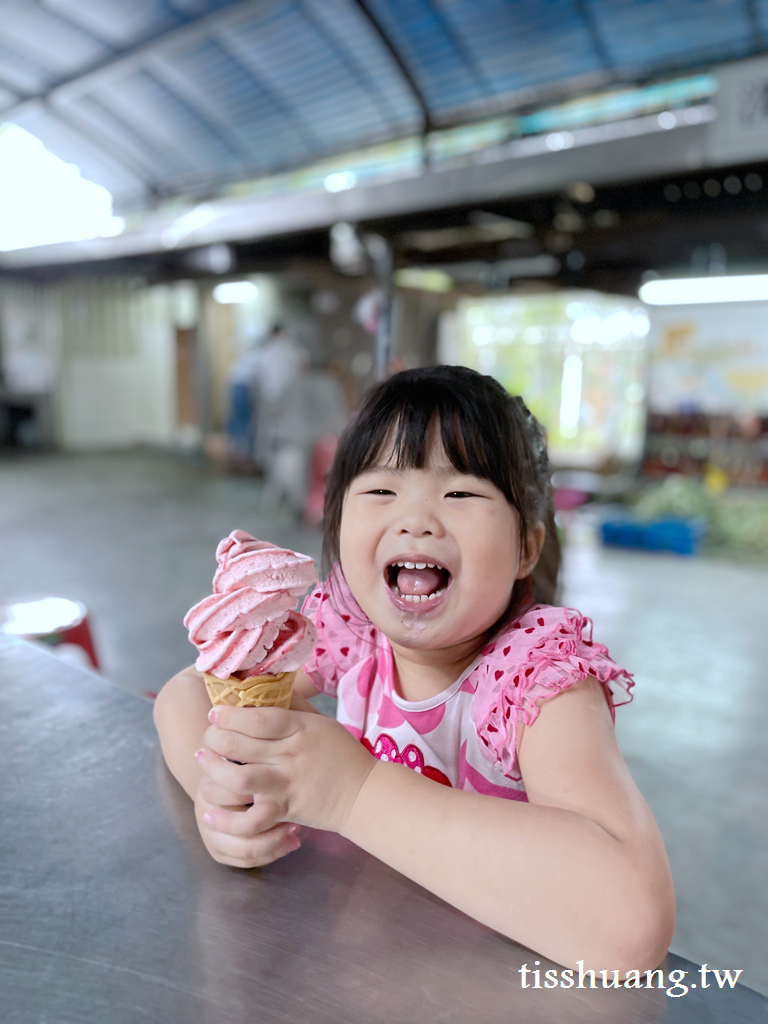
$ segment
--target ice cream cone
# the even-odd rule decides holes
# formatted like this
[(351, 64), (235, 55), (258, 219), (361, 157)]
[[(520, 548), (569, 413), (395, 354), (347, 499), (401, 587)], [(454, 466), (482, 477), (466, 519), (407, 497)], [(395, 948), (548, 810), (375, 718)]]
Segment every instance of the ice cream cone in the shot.
[(274, 675), (267, 674), (251, 676), (244, 680), (231, 676), (225, 680), (204, 672), (204, 677), (207, 691), (213, 705), (225, 705), (243, 707), (255, 707), (278, 706), (286, 709), (290, 707), (292, 689), (296, 672), (292, 671)]

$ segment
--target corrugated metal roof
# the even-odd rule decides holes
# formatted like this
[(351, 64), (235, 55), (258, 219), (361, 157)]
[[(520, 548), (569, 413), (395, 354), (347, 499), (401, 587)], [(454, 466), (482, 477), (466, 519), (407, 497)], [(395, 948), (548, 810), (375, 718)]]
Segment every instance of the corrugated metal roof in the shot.
[(106, 186), (120, 201), (131, 202), (260, 175), (303, 164), (379, 140), (402, 137), (426, 127), (455, 124), (477, 115), (531, 104), (591, 86), (635, 80), (751, 55), (768, 47), (768, 0), (131, 0), (0, 0), (0, 122), (11, 120), (38, 136), (56, 154), (79, 165), (83, 175)]

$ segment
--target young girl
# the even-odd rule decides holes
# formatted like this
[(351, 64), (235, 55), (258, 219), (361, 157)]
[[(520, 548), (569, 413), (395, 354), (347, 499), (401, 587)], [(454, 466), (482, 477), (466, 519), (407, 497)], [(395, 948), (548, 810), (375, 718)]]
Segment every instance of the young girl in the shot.
[[(591, 636), (591, 622), (573, 609), (552, 606), (559, 562), (546, 451), (540, 428), (520, 398), (512, 398), (495, 380), (462, 367), (443, 366), (401, 372), (371, 389), (341, 438), (327, 487), (323, 567), (329, 576), (305, 600), (302, 611), (315, 622), (319, 637), (312, 659), (297, 676), (292, 709), (210, 707), (200, 674), (188, 668), (169, 681), (157, 699), (155, 718), (167, 764), (194, 802), (198, 824), (205, 846), (218, 862), (239, 867), (263, 866), (297, 848), (300, 824), (339, 833), (475, 919), (563, 965), (602, 969), (650, 969), (664, 958), (674, 927), (674, 899), (668, 863), (657, 825), (620, 756), (613, 733), (613, 708), (630, 700), (631, 678)], [(321, 692), (338, 697), (337, 722), (319, 714), (306, 699)], [(546, 568), (533, 583), (538, 560)]]

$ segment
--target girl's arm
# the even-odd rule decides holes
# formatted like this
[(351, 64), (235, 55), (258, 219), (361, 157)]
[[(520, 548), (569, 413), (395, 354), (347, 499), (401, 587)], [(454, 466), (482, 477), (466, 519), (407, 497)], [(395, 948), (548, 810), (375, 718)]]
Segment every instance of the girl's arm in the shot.
[[(211, 706), (202, 673), (191, 666), (181, 671), (165, 684), (156, 698), (153, 715), (155, 725), (159, 735), (162, 752), (168, 768), (188, 795), (194, 799), (203, 774), (194, 757), (194, 752), (203, 746), (203, 736), (209, 724), (208, 716)], [(319, 692), (308, 675), (300, 670), (296, 674), (291, 705), (292, 709), (320, 713), (308, 700)]]
[(341, 831), (348, 839), (472, 917), (557, 962), (572, 967), (582, 960), (585, 969), (642, 970), (656, 967), (666, 954), (674, 928), (674, 896), (668, 862), (659, 830), (619, 753), (609, 710), (599, 682), (590, 678), (542, 704), (536, 723), (522, 731), (518, 751), (529, 804), (446, 788), (399, 764), (377, 761), (361, 788)]

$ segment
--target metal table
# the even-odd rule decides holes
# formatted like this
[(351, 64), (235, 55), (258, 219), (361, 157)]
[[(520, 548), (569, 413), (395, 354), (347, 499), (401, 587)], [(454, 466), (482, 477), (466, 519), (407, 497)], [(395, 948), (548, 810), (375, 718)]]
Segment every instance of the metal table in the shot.
[[(541, 959), (540, 970), (556, 966), (467, 917), (336, 835), (306, 829), (301, 850), (264, 869), (243, 871), (214, 863), (198, 838), (190, 802), (163, 766), (153, 726), (150, 704), (63, 663), (40, 647), (0, 636), (0, 748), (3, 824), (0, 834), (0, 1005), (3, 1024), (358, 1024), (503, 1024), (601, 1024), (647, 1024), (661, 1022), (736, 1024), (766, 1020), (768, 1000), (745, 987), (692, 989), (675, 999), (662, 990), (522, 989), (519, 967)], [(698, 966), (670, 954), (662, 969), (688, 970), (685, 982), (699, 982)]]

